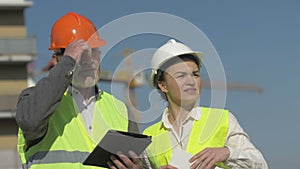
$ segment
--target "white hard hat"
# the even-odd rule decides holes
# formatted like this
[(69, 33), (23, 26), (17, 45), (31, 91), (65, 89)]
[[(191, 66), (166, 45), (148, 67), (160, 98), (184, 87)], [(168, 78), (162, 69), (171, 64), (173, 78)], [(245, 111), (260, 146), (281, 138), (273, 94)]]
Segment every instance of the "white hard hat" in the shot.
[(172, 39), (170, 40), (159, 48), (157, 49), (152, 58), (151, 63), (152, 72), (151, 73), (150, 82), (153, 87), (156, 87), (154, 83), (154, 78), (157, 73), (157, 70), (165, 63), (172, 58), (176, 57), (177, 56), (189, 54), (196, 57), (199, 61), (199, 65), (198, 65), (199, 67), (203, 56), (203, 53), (201, 52), (194, 51), (190, 48), (182, 43), (178, 42), (177, 42), (173, 39)]

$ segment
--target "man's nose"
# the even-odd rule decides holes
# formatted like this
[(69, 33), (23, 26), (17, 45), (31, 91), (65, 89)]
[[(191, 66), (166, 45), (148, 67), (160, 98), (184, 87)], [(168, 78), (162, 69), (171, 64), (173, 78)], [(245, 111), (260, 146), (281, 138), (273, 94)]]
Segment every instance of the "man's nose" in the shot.
[(92, 55), (89, 51), (85, 50), (87, 51), (83, 51), (80, 61), (80, 64), (91, 64), (92, 62)]

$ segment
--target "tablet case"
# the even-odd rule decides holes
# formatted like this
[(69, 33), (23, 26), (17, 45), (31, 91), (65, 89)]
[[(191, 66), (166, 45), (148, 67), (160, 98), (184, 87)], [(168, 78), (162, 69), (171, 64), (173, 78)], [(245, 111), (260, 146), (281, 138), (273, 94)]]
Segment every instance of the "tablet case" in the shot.
[(146, 135), (133, 133), (114, 130), (109, 130), (99, 143), (95, 148), (85, 160), (83, 163), (85, 165), (90, 165), (95, 166), (106, 167), (108, 168), (107, 162), (110, 161), (110, 157), (111, 155), (115, 155), (115, 157), (119, 157), (116, 155), (118, 152), (122, 152), (125, 155), (129, 157), (128, 151), (131, 150), (135, 152), (138, 156), (145, 150), (148, 145), (152, 142), (151, 137)]

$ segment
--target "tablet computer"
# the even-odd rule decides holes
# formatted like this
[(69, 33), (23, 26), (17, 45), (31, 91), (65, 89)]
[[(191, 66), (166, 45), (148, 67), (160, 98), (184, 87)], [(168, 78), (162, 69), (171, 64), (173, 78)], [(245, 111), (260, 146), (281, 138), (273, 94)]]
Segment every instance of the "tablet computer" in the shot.
[(128, 151), (131, 150), (135, 152), (138, 156), (145, 150), (148, 145), (152, 142), (151, 137), (146, 135), (128, 132), (119, 131), (115, 130), (109, 130), (95, 148), (85, 160), (83, 163), (85, 165), (90, 165), (95, 166), (106, 167), (108, 168), (107, 162), (110, 161), (110, 155), (114, 155), (117, 157), (116, 153), (121, 152), (125, 155), (129, 157)]

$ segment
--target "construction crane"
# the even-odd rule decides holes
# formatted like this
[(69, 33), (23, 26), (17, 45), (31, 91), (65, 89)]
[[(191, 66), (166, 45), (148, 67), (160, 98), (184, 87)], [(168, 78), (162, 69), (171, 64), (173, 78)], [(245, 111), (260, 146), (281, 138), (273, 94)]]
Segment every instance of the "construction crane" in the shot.
[(129, 48), (125, 48), (122, 55), (123, 56), (125, 57), (125, 70), (118, 70), (114, 76), (113, 77), (112, 72), (108, 71), (101, 71), (100, 80), (101, 81), (109, 81), (116, 82), (125, 83), (126, 87), (128, 87), (129, 90), (126, 96), (126, 101), (127, 105), (131, 105), (135, 107), (137, 107), (137, 100), (136, 95), (134, 89), (138, 87), (144, 86), (145, 84), (146, 77), (144, 73), (143, 72), (139, 73), (135, 76), (134, 77), (134, 72), (132, 67), (131, 58), (127, 56), (129, 56), (131, 52), (131, 49)]
[[(240, 91), (248, 91), (252, 92), (263, 93), (264, 89), (263, 88), (258, 86), (254, 84), (250, 84), (232, 83), (226, 83), (226, 88), (227, 90)], [(225, 87), (224, 82), (212, 82), (204, 80), (202, 80), (201, 87), (204, 88), (211, 89), (212, 87), (212, 83), (214, 83), (213, 88), (216, 89), (225, 90)]]
[[(125, 70), (119, 70), (113, 74), (113, 72), (109, 71), (101, 70), (100, 81), (103, 81), (117, 83), (124, 83), (126, 88), (129, 90), (125, 94), (125, 103), (131, 110), (133, 112), (136, 119), (139, 119), (140, 113), (136, 111), (138, 106), (136, 94), (134, 90), (139, 87), (145, 86), (146, 83), (149, 79), (145, 72), (140, 72), (134, 76), (134, 72), (130, 56), (133, 50), (129, 48), (125, 48), (120, 55), (125, 57)], [(226, 86), (224, 81), (218, 81), (202, 80), (202, 88), (211, 89), (227, 90), (242, 91), (247, 91), (259, 93), (263, 93), (263, 88), (256, 86), (258, 85), (252, 84), (230, 83), (226, 82)], [(35, 77), (51, 69), (54, 65), (51, 61), (46, 66), (39, 71), (35, 72), (34, 75)]]
[[(123, 56), (125, 57), (126, 69), (123, 71), (118, 72), (115, 78), (114, 79), (115, 82), (123, 82), (128, 84), (129, 88), (133, 88), (140, 87), (144, 85), (146, 84), (144, 83), (150, 79), (143, 73), (139, 73), (137, 77), (131, 78), (129, 78), (133, 76), (133, 72), (131, 60), (128, 56), (132, 53), (132, 49), (126, 47), (123, 51)], [(225, 82), (223, 81), (218, 81), (202, 80), (202, 88), (211, 89), (212, 87), (215, 89), (226, 90), (247, 91), (261, 93), (263, 93), (263, 88), (258, 86), (254, 84), (231, 83), (226, 82), (226, 89), (224, 88), (225, 86)], [(103, 77), (107, 76), (104, 74), (110, 74), (109, 72), (105, 71), (102, 73)], [(109, 77), (103, 79), (101, 80), (106, 80), (106, 81), (110, 79)], [(141, 78), (145, 78), (142, 81)]]
[[(125, 102), (128, 107), (129, 105), (130, 112), (134, 114), (133, 115), (136, 120), (140, 119), (141, 114), (137, 108), (138, 106), (136, 94), (134, 90), (136, 88), (144, 86), (149, 79), (147, 75), (146, 77), (145, 71), (144, 73), (139, 73), (135, 76), (133, 76), (134, 74), (133, 66), (132, 66), (130, 54), (132, 53), (132, 49), (128, 48), (126, 48), (122, 51), (121, 55), (125, 57), (125, 70), (119, 70), (115, 73), (114, 77), (111, 72), (107, 71), (102, 71), (100, 80), (105, 81), (124, 83), (128, 90), (125, 96)], [(202, 80), (202, 88), (211, 89), (211, 88), (215, 89), (224, 90), (247, 91), (261, 93), (263, 92), (263, 88), (259, 87), (254, 84), (227, 83), (226, 82), (226, 86), (224, 81), (216, 81)]]
[[(149, 79), (148, 76), (146, 76), (145, 72), (141, 72), (134, 76), (134, 71), (132, 67), (131, 58), (129, 57), (132, 52), (132, 48), (125, 48), (120, 55), (124, 56), (125, 58), (125, 68), (126, 69), (117, 71), (114, 75), (113, 72), (109, 71), (101, 70), (100, 81), (115, 82), (120, 83), (124, 83), (129, 90), (129, 96), (127, 96), (127, 99), (131, 98), (130, 99), (125, 101), (129, 103), (134, 106), (137, 107), (136, 95), (133, 89), (144, 86)], [(254, 92), (259, 93), (263, 93), (264, 89), (254, 84), (231, 83), (226, 82), (226, 90), (225, 87), (225, 82), (223, 81), (218, 81), (202, 80), (202, 88), (211, 89), (212, 87), (215, 89), (225, 90), (244, 91)], [(51, 61), (46, 65), (46, 66), (39, 71), (34, 72), (30, 71), (29, 74), (34, 78), (41, 75), (41, 74), (46, 72), (51, 69), (54, 65)]]

